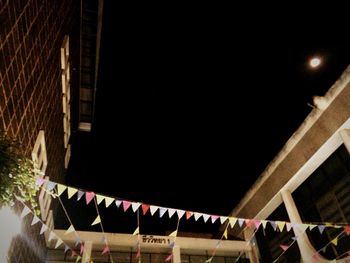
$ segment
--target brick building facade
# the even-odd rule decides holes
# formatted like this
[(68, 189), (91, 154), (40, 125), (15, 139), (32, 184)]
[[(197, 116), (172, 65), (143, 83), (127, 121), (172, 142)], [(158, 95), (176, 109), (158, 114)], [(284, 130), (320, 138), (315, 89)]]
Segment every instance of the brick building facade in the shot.
[[(78, 50), (79, 46), (78, 37), (74, 37), (79, 29), (79, 1), (69, 0), (0, 0), (0, 129), (6, 132), (9, 136), (14, 137), (20, 142), (29, 158), (40, 129), (45, 131), (45, 135), (48, 163), (46, 174), (55, 181), (62, 181), (64, 177), (64, 159), (65, 153), (63, 135), (62, 89), (61, 78), (60, 49), (65, 35), (70, 35), (70, 49), (72, 64), (71, 68), (76, 67), (74, 61), (79, 55)], [(30, 226), (30, 218), (26, 218), (22, 235), (13, 240), (9, 253), (9, 262), (44, 262), (45, 258), (44, 242), (42, 236), (39, 236), (39, 229)], [(71, 79), (71, 89), (74, 95), (79, 78), (73, 72)]]

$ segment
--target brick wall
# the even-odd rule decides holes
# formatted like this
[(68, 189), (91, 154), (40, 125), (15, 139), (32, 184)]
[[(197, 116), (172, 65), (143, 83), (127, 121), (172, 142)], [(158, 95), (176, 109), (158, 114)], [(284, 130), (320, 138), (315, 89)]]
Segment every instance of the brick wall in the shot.
[[(79, 11), (79, 0), (0, 0), (0, 130), (4, 130), (9, 135), (15, 137), (21, 142), (26, 153), (29, 157), (40, 129), (44, 129), (45, 133), (48, 161), (46, 173), (52, 180), (63, 181), (64, 171), (63, 125), (61, 75), (60, 68), (60, 48), (65, 34), (69, 34), (78, 27)], [(24, 222), (24, 233), (22, 238), (13, 239), (13, 245), (10, 250), (11, 262), (44, 262), (44, 251), (39, 249), (44, 244), (39, 235), (39, 230), (34, 227), (28, 227), (28, 222)], [(27, 221), (31, 220), (31, 216), (27, 216)]]

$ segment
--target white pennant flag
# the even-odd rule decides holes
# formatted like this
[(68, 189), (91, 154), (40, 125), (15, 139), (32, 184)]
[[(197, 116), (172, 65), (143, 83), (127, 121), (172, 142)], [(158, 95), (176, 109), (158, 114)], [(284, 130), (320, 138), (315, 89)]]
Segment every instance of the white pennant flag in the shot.
[(220, 216), (220, 220), (221, 224), (225, 224), (223, 223), (229, 218), (226, 216)]
[(171, 218), (173, 216), (176, 211), (175, 209), (169, 208), (168, 209), (169, 218)]
[(32, 224), (32, 226), (39, 222), (41, 220), (36, 216), (34, 215), (33, 219), (32, 220), (31, 226)]
[(55, 246), (55, 250), (56, 249), (64, 242), (59, 238), (58, 237), (57, 242)]
[(150, 208), (151, 215), (153, 216), (156, 211), (157, 211), (159, 207), (157, 206), (155, 206), (151, 205)]
[(43, 224), (40, 231), (40, 234), (42, 234), (49, 228), (44, 224)]
[(139, 208), (141, 204), (141, 203), (136, 202), (132, 202), (131, 206), (132, 204), (132, 208), (133, 212), (136, 212)]
[(205, 222), (207, 222), (210, 217), (211, 216), (207, 214), (203, 214), (204, 223)]
[(121, 200), (116, 200), (115, 203), (118, 208), (119, 208), (122, 202)]
[(21, 220), (22, 219), (32, 211), (26, 206), (23, 208), (21, 215), (20, 216)]
[(178, 209), (176, 212), (177, 212), (179, 220), (180, 218), (181, 220), (182, 216), (186, 213), (184, 212), (186, 211)]
[(194, 217), (196, 222), (202, 215), (202, 213), (194, 212)]

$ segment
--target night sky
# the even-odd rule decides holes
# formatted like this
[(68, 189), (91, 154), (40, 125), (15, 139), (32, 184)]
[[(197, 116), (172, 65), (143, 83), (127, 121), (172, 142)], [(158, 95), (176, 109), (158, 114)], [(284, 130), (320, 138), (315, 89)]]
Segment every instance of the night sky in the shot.
[[(237, 26), (224, 21), (210, 21), (164, 14), (155, 16), (151, 13), (144, 14), (129, 12), (122, 19), (114, 13), (115, 6), (106, 0), (101, 52), (100, 78), (97, 92), (95, 124), (91, 134), (76, 134), (73, 146), (73, 154), (67, 183), (100, 193), (152, 204), (215, 214), (228, 214), (311, 111), (312, 96), (325, 94), (350, 62), (349, 43), (335, 44), (306, 43), (295, 39), (261, 37), (260, 32), (266, 30), (265, 25), (256, 25), (253, 29), (237, 30)], [(316, 54), (323, 58), (324, 64), (317, 70), (311, 70), (307, 64), (307, 59)]]

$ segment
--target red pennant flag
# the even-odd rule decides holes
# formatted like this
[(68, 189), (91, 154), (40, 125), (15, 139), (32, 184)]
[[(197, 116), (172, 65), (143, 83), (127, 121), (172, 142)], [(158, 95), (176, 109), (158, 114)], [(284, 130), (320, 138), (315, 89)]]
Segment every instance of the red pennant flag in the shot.
[(144, 216), (146, 214), (150, 207), (150, 205), (144, 204), (142, 204), (142, 208), (143, 214)]
[(131, 206), (131, 202), (127, 201), (123, 200), (125, 201), (121, 201), (123, 202), (123, 207), (125, 213), (130, 206)]
[(350, 226), (345, 226), (344, 229), (345, 234), (346, 232), (346, 235), (350, 235)]
[(289, 248), (289, 246), (285, 245), (283, 245), (281, 244), (280, 246), (284, 252), (285, 251)]
[(86, 192), (85, 196), (86, 198), (86, 204), (88, 205), (94, 197), (95, 195), (95, 193), (93, 192)]
[(166, 261), (170, 261), (172, 258), (172, 254), (171, 254), (167, 256), (165, 260)]
[(71, 252), (71, 258), (73, 258), (73, 257), (77, 256), (77, 254), (73, 249)]
[(190, 211), (186, 211), (186, 219), (188, 220), (193, 214), (194, 213)]
[(108, 252), (109, 254), (109, 250), (110, 251), (108, 246), (106, 245), (101, 254), (102, 255), (106, 254)]

